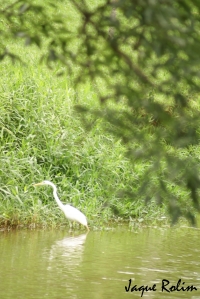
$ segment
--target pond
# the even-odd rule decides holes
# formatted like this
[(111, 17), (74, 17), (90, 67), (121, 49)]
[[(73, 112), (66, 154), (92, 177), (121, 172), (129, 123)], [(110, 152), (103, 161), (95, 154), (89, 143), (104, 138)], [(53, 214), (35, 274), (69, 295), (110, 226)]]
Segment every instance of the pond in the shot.
[(20, 230), (0, 233), (0, 299), (39, 298), (60, 299), (68, 298), (93, 299), (98, 298), (108, 299), (113, 298), (117, 299), (126, 298), (190, 298), (195, 299), (200, 298), (200, 233), (199, 229), (186, 228), (172, 229), (147, 228), (134, 232), (129, 231), (126, 227), (108, 231), (96, 232), (90, 231), (87, 235), (79, 232), (70, 233), (66, 230), (44, 230), (34, 231)]

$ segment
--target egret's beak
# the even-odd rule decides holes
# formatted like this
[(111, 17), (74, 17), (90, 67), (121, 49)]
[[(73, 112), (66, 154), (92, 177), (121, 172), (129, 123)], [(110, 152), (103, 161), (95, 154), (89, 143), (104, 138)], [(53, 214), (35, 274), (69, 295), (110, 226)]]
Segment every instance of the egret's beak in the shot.
[(35, 186), (44, 185), (44, 183), (42, 182), (35, 184), (32, 185)]

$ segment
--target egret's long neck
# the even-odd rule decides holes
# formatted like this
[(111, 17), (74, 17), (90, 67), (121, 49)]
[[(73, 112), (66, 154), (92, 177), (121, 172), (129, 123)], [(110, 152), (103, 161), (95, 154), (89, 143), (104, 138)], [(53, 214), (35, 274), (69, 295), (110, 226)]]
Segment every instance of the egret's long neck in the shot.
[(57, 188), (53, 186), (53, 194), (56, 201), (61, 210), (64, 210), (64, 206), (62, 202), (60, 200), (57, 194)]

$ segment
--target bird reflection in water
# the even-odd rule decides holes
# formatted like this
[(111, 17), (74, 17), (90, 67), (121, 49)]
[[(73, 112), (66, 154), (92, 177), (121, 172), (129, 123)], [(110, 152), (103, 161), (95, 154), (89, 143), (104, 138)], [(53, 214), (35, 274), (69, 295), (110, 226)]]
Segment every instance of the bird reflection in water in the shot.
[[(69, 272), (69, 266), (73, 267), (80, 264), (82, 260), (82, 256), (84, 251), (84, 244), (86, 240), (87, 234), (82, 234), (78, 236), (69, 236), (55, 242), (51, 247), (49, 254), (49, 261), (51, 261), (50, 266), (49, 264), (48, 270), (52, 269), (51, 268), (56, 266), (56, 269), (58, 266), (62, 268), (62, 270), (65, 265)], [(54, 264), (54, 260), (55, 262), (57, 264)]]

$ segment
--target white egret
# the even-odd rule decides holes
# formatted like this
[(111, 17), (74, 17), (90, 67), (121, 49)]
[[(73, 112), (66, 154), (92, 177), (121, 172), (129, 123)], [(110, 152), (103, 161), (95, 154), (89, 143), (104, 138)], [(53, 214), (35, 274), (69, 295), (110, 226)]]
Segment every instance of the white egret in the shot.
[(52, 187), (53, 189), (53, 195), (57, 203), (60, 208), (64, 213), (67, 219), (68, 219), (71, 221), (75, 221), (81, 224), (86, 227), (89, 232), (89, 228), (87, 224), (87, 220), (85, 215), (80, 211), (74, 207), (70, 205), (69, 204), (65, 205), (61, 202), (57, 194), (57, 187), (51, 182), (47, 180), (45, 180), (39, 183), (33, 185), (35, 186), (44, 185), (48, 185)]

